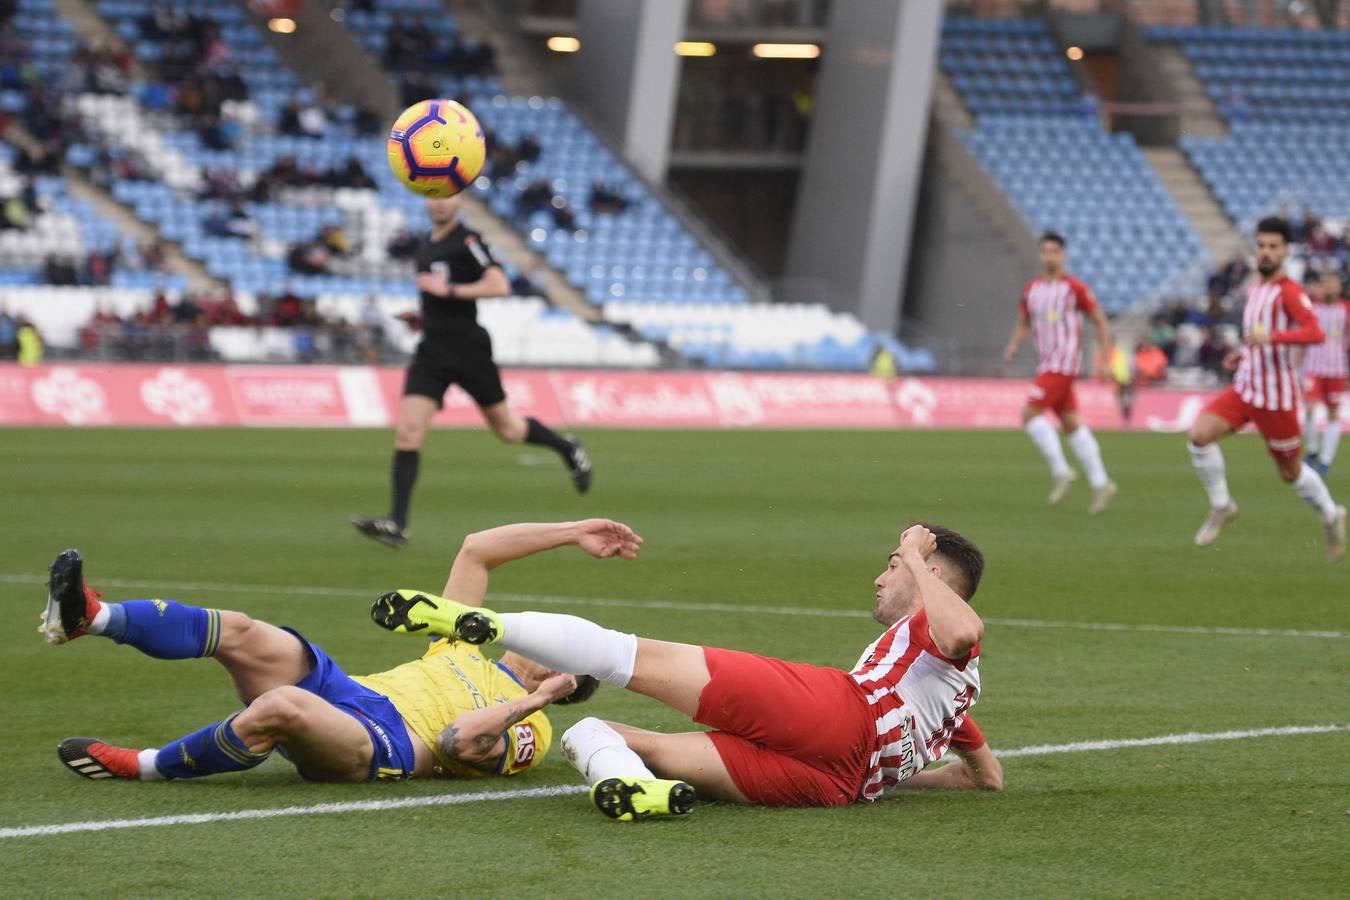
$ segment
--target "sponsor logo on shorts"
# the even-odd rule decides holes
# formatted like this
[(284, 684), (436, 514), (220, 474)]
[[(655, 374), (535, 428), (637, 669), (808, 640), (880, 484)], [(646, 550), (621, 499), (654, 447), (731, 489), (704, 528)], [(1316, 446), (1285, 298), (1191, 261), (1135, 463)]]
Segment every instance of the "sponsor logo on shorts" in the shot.
[(1273, 439), (1269, 439), (1267, 442), (1270, 449), (1277, 452), (1289, 452), (1298, 450), (1301, 445), (1301, 437), (1291, 437), (1293, 438)]
[(383, 746), (383, 760), (395, 761), (395, 754), (392, 742), (386, 731), (380, 724), (364, 713), (356, 711), (358, 716), (365, 722), (370, 730), (378, 740), (379, 745)]
[(1045, 396), (1045, 390), (1039, 385), (1033, 384), (1028, 391), (1028, 395), (1031, 399), (1036, 400), (1043, 399)]

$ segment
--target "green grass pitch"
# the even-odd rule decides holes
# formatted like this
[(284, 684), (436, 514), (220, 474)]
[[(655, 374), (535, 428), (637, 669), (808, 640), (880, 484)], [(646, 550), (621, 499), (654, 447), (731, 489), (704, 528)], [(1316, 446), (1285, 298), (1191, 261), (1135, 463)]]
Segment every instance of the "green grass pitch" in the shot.
[[(1243, 515), (1212, 549), (1190, 545), (1206, 506), (1180, 436), (1102, 435), (1103, 454), (1122, 490), (1108, 514), (1089, 519), (1082, 482), (1060, 508), (1044, 506), (1048, 478), (1035, 451), (1019, 433), (587, 433), (597, 475), (592, 495), (577, 498), (553, 456), (539, 450), (500, 446), (482, 431), (432, 434), (413, 506), (414, 543), (401, 554), (358, 538), (346, 515), (384, 510), (390, 437), (387, 432), (301, 430), (11, 430), (0, 432), (0, 589), (5, 617), (0, 828), (573, 785), (574, 773), (555, 749), (540, 771), (511, 781), (341, 785), (305, 784), (278, 758), (245, 775), (160, 784), (87, 782), (61, 768), (53, 749), (69, 734), (153, 746), (228, 714), (237, 706), (221, 670), (209, 661), (162, 663), (96, 638), (49, 648), (36, 632), (46, 566), (60, 548), (79, 546), (110, 600), (152, 595), (234, 609), (303, 630), (354, 673), (382, 670), (414, 655), (418, 645), (377, 630), (367, 619), (368, 599), (390, 587), (440, 587), (461, 535), (495, 523), (605, 515), (629, 521), (648, 539), (639, 562), (595, 561), (567, 549), (499, 569), (491, 587), (506, 610), (542, 603), (651, 636), (734, 647), (847, 668), (879, 629), (867, 619), (875, 577), (905, 523), (921, 516), (964, 530), (984, 547), (989, 567), (975, 606), (987, 618), (978, 719), (994, 748), (1350, 722), (1350, 564), (1326, 565), (1316, 518), (1278, 479), (1255, 438), (1226, 442), (1231, 484)], [(576, 795), (0, 839), (0, 892), (7, 896), (613, 896), (1272, 896), (1343, 896), (1350, 874), (1350, 732), (1009, 758), (1003, 794), (904, 795), (840, 810), (764, 810), (702, 804), (689, 818), (631, 826), (605, 820)], [(606, 687), (590, 705), (556, 712), (557, 732), (586, 713), (662, 729), (682, 728), (679, 716), (651, 701)], [(698, 608), (701, 603), (861, 612), (820, 616)], [(1068, 628), (1054, 622), (1169, 626), (1169, 630)], [(1350, 498), (1350, 461), (1331, 474), (1332, 491)], [(1330, 635), (1221, 633), (1220, 628), (1336, 632)]]

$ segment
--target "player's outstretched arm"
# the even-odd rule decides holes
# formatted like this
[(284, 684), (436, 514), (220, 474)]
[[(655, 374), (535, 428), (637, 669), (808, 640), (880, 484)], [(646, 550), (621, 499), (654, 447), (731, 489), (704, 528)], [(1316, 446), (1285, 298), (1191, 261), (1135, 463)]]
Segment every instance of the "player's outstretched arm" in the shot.
[(490, 571), (507, 562), (563, 546), (577, 546), (596, 558), (618, 557), (635, 559), (643, 541), (629, 526), (607, 519), (589, 519), (576, 522), (552, 523), (525, 523), (502, 526), (471, 534), (465, 538), (453, 564), (443, 594), (463, 604), (480, 607), (485, 599)]
[(502, 755), (507, 750), (505, 733), (508, 729), (544, 707), (573, 693), (578, 685), (574, 676), (565, 674), (556, 674), (544, 680), (532, 693), (525, 697), (460, 714), (442, 731), (437, 740), (438, 747), (443, 754), (467, 766), (488, 771), (496, 771)]
[(966, 601), (962, 598), (934, 572), (928, 560), (937, 552), (936, 536), (922, 525), (913, 525), (902, 534), (899, 550), (902, 563), (908, 567), (917, 584), (922, 605), (927, 613), (930, 634), (938, 649), (949, 659), (959, 659), (971, 651), (983, 635), (983, 622)]
[(967, 750), (953, 749), (958, 759), (937, 768), (922, 771), (897, 785), (898, 789), (977, 790), (1001, 791), (1003, 787), (1003, 770), (1001, 764), (987, 744), (981, 744), (978, 748)]

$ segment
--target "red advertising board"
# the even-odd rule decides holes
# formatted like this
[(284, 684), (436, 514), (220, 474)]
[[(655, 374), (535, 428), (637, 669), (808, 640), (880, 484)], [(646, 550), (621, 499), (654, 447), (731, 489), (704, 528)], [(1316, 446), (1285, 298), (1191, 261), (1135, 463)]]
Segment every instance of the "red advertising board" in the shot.
[[(566, 427), (701, 428), (1017, 428), (1029, 383), (1014, 380), (905, 377), (888, 381), (861, 374), (836, 374), (571, 370), (504, 370), (503, 383), (515, 411)], [(394, 422), (403, 383), (403, 370), (391, 367), (78, 364), (29, 367), (0, 363), (0, 425), (261, 426), (388, 427)], [(1084, 380), (1076, 386), (1080, 411), (1093, 428), (1178, 432), (1187, 428), (1204, 404), (1210, 392), (1140, 389), (1131, 423), (1122, 422), (1111, 385)], [(435, 422), (438, 427), (473, 427), (482, 422), (473, 401), (457, 387), (448, 392)]]

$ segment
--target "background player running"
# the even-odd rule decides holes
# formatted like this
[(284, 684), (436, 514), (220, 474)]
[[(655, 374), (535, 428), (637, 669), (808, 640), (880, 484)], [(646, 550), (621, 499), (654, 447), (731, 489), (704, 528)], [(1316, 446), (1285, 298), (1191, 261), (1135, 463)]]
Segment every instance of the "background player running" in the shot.
[(1090, 317), (1096, 329), (1099, 353), (1108, 354), (1111, 348), (1109, 323), (1086, 284), (1065, 271), (1066, 241), (1060, 234), (1047, 230), (1039, 240), (1039, 257), (1042, 274), (1028, 282), (1021, 297), (1019, 317), (1004, 352), (1004, 361), (1011, 362), (1029, 333), (1034, 337), (1037, 354), (1037, 373), (1022, 413), (1023, 428), (1048, 462), (1053, 482), (1048, 502), (1053, 505), (1062, 500), (1077, 476), (1067, 463), (1058, 436), (1044, 413), (1053, 411), (1058, 417), (1069, 444), (1082, 465), (1093, 491), (1088, 512), (1093, 515), (1105, 510), (1118, 488), (1108, 477), (1095, 436), (1079, 417), (1074, 384), (1082, 365), (1082, 316)]
[[(59, 745), (60, 760), (83, 777), (151, 780), (198, 777), (253, 768), (278, 748), (307, 779), (330, 781), (390, 780), (431, 776), (480, 777), (516, 774), (538, 765), (551, 745), (551, 725), (542, 710), (552, 702), (578, 702), (593, 693), (597, 682), (554, 672), (511, 652), (495, 663), (474, 648), (441, 640), (433, 643), (422, 658), (376, 675), (350, 677), (320, 648), (293, 630), (280, 628), (235, 612), (201, 608), (158, 599), (105, 603), (84, 583), (79, 553), (64, 551), (51, 567), (48, 604), (40, 630), (51, 643), (64, 643), (86, 634), (101, 635), (160, 659), (213, 658), (227, 670), (245, 709), (156, 749), (127, 749), (89, 738), (68, 738)], [(535, 541), (522, 551), (513, 526), (468, 536), (457, 556), (444, 589), (471, 605), (482, 602), (490, 570), (506, 561), (570, 542), (595, 557), (635, 557), (637, 540), (627, 528), (604, 520), (589, 520), (557, 530), (558, 541)]]
[[(1318, 283), (1319, 302), (1314, 305), (1314, 311), (1324, 335), (1323, 342), (1309, 347), (1305, 357), (1303, 371), (1306, 381), (1306, 399), (1304, 441), (1308, 452), (1305, 461), (1316, 467), (1319, 474), (1325, 478), (1335, 457), (1341, 434), (1340, 410), (1347, 393), (1347, 351), (1350, 347), (1350, 302), (1342, 298), (1343, 284), (1338, 272), (1330, 270), (1323, 274)], [(1327, 421), (1321, 436), (1320, 452), (1317, 452), (1317, 434), (1313, 426), (1314, 407), (1320, 402), (1327, 410)]]
[[(657, 733), (586, 717), (562, 738), (565, 753), (592, 786), (591, 798), (603, 813), (622, 820), (689, 811), (695, 796), (762, 805), (836, 806), (876, 798), (889, 786), (1000, 790), (1003, 771), (969, 712), (980, 696), (979, 651), (982, 622), (969, 605), (984, 569), (981, 551), (961, 535), (938, 526), (916, 525), (906, 530), (876, 584), (875, 618), (888, 629), (865, 650), (852, 672), (768, 658), (749, 653), (652, 640), (612, 631), (578, 617), (530, 612), (501, 614), (407, 591), (385, 594), (371, 608), (376, 623), (396, 631), (450, 635), (472, 643), (493, 641), (562, 671), (582, 674), (650, 696), (717, 730), (676, 734)], [(551, 544), (550, 526), (520, 526), (521, 551)], [(921, 771), (951, 746), (962, 760), (931, 772)]]
[(1283, 265), (1289, 251), (1290, 229), (1287, 220), (1269, 216), (1258, 223), (1255, 246), (1258, 278), (1249, 288), (1243, 314), (1243, 346), (1224, 361), (1228, 368), (1236, 367), (1233, 385), (1212, 399), (1190, 427), (1188, 445), (1193, 464), (1210, 500), (1210, 512), (1193, 540), (1202, 547), (1215, 542), (1224, 526), (1239, 514), (1227, 485), (1225, 461), (1217, 442), (1251, 421), (1260, 433), (1283, 479), (1317, 512), (1323, 523), (1328, 560), (1337, 560), (1345, 551), (1346, 509), (1336, 504), (1322, 478), (1301, 459), (1300, 389), (1295, 364), (1295, 347), (1320, 343), (1325, 339), (1309, 298), (1298, 283), (1284, 274)]
[(561, 436), (534, 418), (519, 418), (509, 406), (493, 356), (490, 335), (477, 321), (476, 299), (509, 295), (509, 281), (479, 234), (465, 227), (458, 217), (459, 196), (425, 200), (433, 230), (419, 243), (416, 256), (423, 336), (407, 372), (397, 420), (391, 479), (391, 505), (388, 517), (356, 515), (350, 520), (361, 533), (396, 548), (407, 544), (409, 507), (420, 464), (420, 450), (432, 420), (450, 386), (457, 383), (473, 398), (490, 428), (505, 443), (525, 442), (550, 448), (560, 455), (579, 493), (590, 489), (592, 465), (579, 439)]

